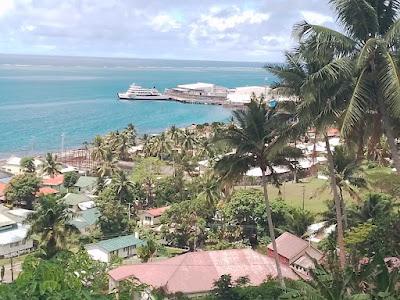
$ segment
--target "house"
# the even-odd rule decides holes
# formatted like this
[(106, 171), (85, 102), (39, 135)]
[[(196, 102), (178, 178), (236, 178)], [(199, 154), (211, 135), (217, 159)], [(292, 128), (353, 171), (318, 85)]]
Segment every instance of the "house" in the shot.
[(94, 191), (97, 185), (97, 181), (98, 179), (97, 177), (85, 176), (81, 176), (77, 181), (74, 186), (74, 190), (77, 192), (82, 193), (90, 193)]
[(111, 261), (112, 256), (117, 256), (121, 258), (127, 258), (136, 255), (136, 251), (137, 247), (144, 245), (146, 241), (143, 241), (138, 238), (138, 234), (131, 235), (123, 236), (101, 241), (96, 243), (85, 245), (85, 248), (90, 256), (95, 260), (98, 260), (107, 263)]
[(270, 87), (262, 86), (246, 86), (244, 87), (238, 87), (234, 89), (230, 89), (228, 92), (227, 97), (227, 101), (228, 101), (233, 104), (241, 104), (250, 103), (250, 100), (253, 93), (254, 93), (256, 97), (260, 97), (262, 95), (266, 96), (266, 95), (270, 93), (271, 89)]
[(74, 218), (69, 222), (70, 224), (75, 226), (83, 235), (90, 233), (96, 226), (96, 224), (100, 215), (100, 211), (96, 208), (88, 208), (90, 209), (83, 210), (77, 213), (76, 214)]
[(0, 182), (0, 201), (4, 201), (5, 199), (5, 194), (6, 186), (8, 186), (4, 183)]
[(60, 192), (66, 191), (63, 185), (64, 181), (64, 175), (60, 174), (62, 175), (57, 175), (53, 177), (44, 178), (42, 181), (43, 188), (44, 187), (48, 187), (59, 191)]
[[(288, 232), (285, 232), (276, 239), (276, 244), (279, 258), (282, 263), (293, 267), (297, 270), (303, 273), (308, 274), (309, 269), (314, 268), (314, 260), (319, 261), (323, 258), (323, 253), (316, 248), (311, 242), (304, 240)], [(274, 258), (274, 251), (271, 243), (267, 246), (269, 256)]]
[(160, 219), (163, 213), (171, 207), (167, 206), (165, 207), (156, 208), (140, 211), (138, 215), (139, 217), (139, 224), (145, 226), (154, 226), (159, 224), (160, 223)]
[(0, 257), (5, 258), (13, 256), (17, 256), (24, 253), (30, 252), (33, 248), (33, 240), (27, 237), (27, 233), (29, 229), (29, 226), (19, 223), (18, 223), (9, 217), (2, 211), (0, 214)]
[[(22, 173), (23, 172), (23, 168), (21, 166), (21, 162), (22, 158), (14, 156), (11, 156), (5, 163), (1, 168), (2, 171), (15, 175), (18, 175)], [(33, 160), (36, 169), (39, 169), (42, 164), (42, 163), (40, 160), (36, 159)]]
[[(189, 297), (193, 297), (203, 295), (208, 293), (214, 289), (214, 282), (219, 279), (223, 275), (230, 274), (233, 280), (246, 276), (249, 280), (249, 284), (255, 286), (259, 285), (269, 278), (277, 276), (276, 266), (273, 258), (261, 254), (251, 249), (229, 249), (231, 250), (208, 251), (190, 252), (164, 260), (138, 264), (120, 266), (109, 271), (109, 286), (111, 291), (118, 290), (118, 286), (119, 282), (129, 279), (135, 284), (143, 284), (147, 286), (151, 289), (163, 288), (168, 294), (180, 292)], [(296, 280), (300, 277), (287, 265), (282, 265), (282, 273), (285, 278)], [(141, 294), (137, 294), (135, 299), (151, 299), (146, 297), (150, 290), (146, 290)]]
[(79, 206), (81, 203), (85, 203), (89, 202), (94, 205), (94, 201), (89, 196), (82, 194), (68, 193), (63, 197), (64, 201), (72, 211), (76, 212), (81, 210)]
[(48, 187), (40, 187), (36, 194), (36, 197), (51, 195), (54, 195), (59, 193), (59, 191), (55, 189)]

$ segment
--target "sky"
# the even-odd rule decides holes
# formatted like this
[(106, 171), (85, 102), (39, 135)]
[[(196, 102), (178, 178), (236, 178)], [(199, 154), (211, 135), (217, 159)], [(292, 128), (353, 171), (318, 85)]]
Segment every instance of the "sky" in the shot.
[(303, 20), (316, 24), (334, 27), (335, 19), (327, 0), (148, 0), (0, 0), (0, 53), (52, 55), (181, 59), (243, 61), (278, 62), (283, 61), (283, 51), (291, 49), (295, 42), (291, 34), (293, 25)]

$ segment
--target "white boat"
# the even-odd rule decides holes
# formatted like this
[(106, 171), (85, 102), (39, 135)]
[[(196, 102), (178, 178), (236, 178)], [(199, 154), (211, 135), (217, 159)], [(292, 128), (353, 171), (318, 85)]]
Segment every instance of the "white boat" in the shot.
[(133, 83), (126, 92), (122, 93), (118, 93), (118, 95), (119, 99), (124, 100), (165, 100), (169, 99), (169, 97), (160, 93), (157, 89), (153, 88), (154, 89), (147, 89)]

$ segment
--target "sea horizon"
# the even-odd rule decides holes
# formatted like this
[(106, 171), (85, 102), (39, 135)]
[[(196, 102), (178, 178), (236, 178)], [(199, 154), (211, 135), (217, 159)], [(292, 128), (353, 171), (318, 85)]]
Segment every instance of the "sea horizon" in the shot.
[(135, 124), (139, 134), (150, 133), (158, 133), (173, 125), (181, 127), (202, 123), (228, 120), (231, 115), (231, 110), (220, 106), (185, 104), (170, 102), (127, 102), (117, 101), (116, 93), (125, 91), (131, 83), (135, 83), (145, 87), (155, 87), (160, 91), (181, 84), (197, 82), (208, 82), (232, 88), (240, 86), (265, 85), (273, 82), (277, 79), (262, 68), (264, 64), (253, 62), (232, 62), (188, 60), (148, 59), (112, 58), (30, 55), (19, 55), (0, 54), (0, 122), (2, 130), (0, 132), (0, 158), (5, 158), (13, 154), (23, 156), (48, 152), (58, 152), (61, 148), (61, 135), (64, 135), (64, 149), (81, 147), (84, 142), (89, 142), (98, 134), (104, 134), (112, 130), (120, 130), (130, 123)]

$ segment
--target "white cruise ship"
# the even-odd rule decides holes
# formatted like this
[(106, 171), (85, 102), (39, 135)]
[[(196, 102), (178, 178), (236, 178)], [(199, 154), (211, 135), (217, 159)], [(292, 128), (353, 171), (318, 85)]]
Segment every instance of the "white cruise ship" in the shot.
[(169, 99), (169, 97), (162, 94), (156, 89), (155, 88), (151, 89), (144, 88), (133, 83), (126, 92), (122, 93), (118, 93), (118, 95), (119, 99), (124, 100), (165, 100)]

